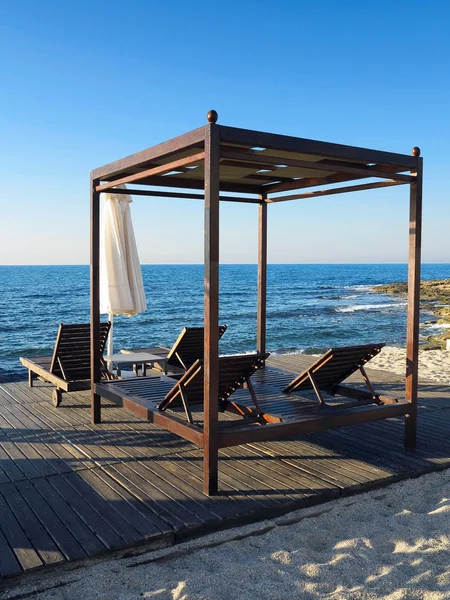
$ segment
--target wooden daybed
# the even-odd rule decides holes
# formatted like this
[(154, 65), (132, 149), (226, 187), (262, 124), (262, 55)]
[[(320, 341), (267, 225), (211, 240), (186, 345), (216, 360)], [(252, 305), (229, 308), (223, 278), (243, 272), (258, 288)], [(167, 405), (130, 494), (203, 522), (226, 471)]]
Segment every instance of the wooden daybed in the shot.
[[(101, 421), (101, 397), (111, 398), (154, 422), (203, 448), (204, 462), (204, 493), (210, 495), (218, 492), (218, 452), (220, 447), (279, 438), (380, 419), (405, 416), (405, 445), (411, 448), (416, 444), (418, 364), (420, 265), (423, 161), (418, 147), (413, 148), (412, 156), (217, 125), (217, 112), (209, 111), (206, 125), (188, 133), (92, 171), (91, 176), (91, 313), (92, 374), (91, 406), (93, 423)], [(292, 417), (264, 424), (239, 420), (238, 424), (225, 425), (219, 417), (219, 392), (220, 368), (217, 331), (219, 324), (219, 201), (254, 205), (258, 214), (257, 354), (266, 355), (267, 206), (282, 202), (320, 198), (327, 195), (404, 185), (410, 190), (407, 347), (405, 401), (388, 403), (380, 399), (370, 402), (371, 390), (365, 392), (365, 401), (355, 398), (358, 406), (348, 406), (348, 398), (332, 406), (319, 402), (304, 404), (295, 389), (284, 394), (279, 386), (270, 397), (279, 397), (279, 406), (287, 406)], [(162, 412), (158, 407), (173, 386), (170, 381), (162, 380), (148, 384), (156, 394), (149, 402), (142, 404), (131, 382), (102, 382), (98, 357), (100, 344), (99, 273), (100, 196), (112, 190), (116, 193), (163, 198), (169, 204), (171, 197), (204, 201), (205, 226), (204, 235), (205, 251), (203, 401), (201, 405), (201, 425), (186, 421), (183, 408), (181, 414), (167, 410)], [(252, 379), (271, 380), (270, 372), (262, 376), (260, 368)], [(122, 184), (133, 185), (122, 192), (117, 186)], [(264, 413), (264, 399), (257, 398)], [(247, 388), (236, 393), (249, 395)], [(330, 189), (330, 184), (344, 184)], [(301, 410), (288, 408), (303, 406)]]

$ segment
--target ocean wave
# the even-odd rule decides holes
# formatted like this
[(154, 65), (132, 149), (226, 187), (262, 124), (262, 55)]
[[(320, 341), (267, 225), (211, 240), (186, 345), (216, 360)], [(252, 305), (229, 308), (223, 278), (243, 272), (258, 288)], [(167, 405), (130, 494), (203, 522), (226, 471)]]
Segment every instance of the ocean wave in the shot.
[(304, 353), (304, 349), (290, 349), (278, 348), (280, 349), (270, 351), (271, 356), (282, 356), (299, 354)]
[(368, 291), (372, 292), (374, 286), (365, 284), (359, 285), (352, 285), (342, 286), (344, 289), (357, 290), (361, 292), (364, 291)]
[(388, 308), (398, 308), (406, 306), (408, 302), (397, 302), (399, 303), (381, 304), (373, 304), (359, 305), (346, 307), (336, 308), (336, 312), (345, 313), (349, 313), (359, 311), (365, 311), (374, 310), (379, 311)]
[(425, 324), (421, 325), (425, 328), (430, 329), (438, 329), (436, 330), (445, 329), (449, 329), (450, 327), (450, 323), (434, 323), (432, 324)]

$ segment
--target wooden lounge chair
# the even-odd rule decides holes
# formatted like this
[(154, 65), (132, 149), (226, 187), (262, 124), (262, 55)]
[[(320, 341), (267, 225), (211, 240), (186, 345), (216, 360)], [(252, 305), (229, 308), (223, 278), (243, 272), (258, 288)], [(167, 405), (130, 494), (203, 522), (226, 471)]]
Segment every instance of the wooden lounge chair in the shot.
[[(262, 367), (269, 354), (254, 354), (219, 357), (219, 391), (218, 400), (221, 411), (229, 410), (243, 416), (253, 416), (258, 418), (262, 416), (250, 378), (255, 371)], [(193, 425), (193, 420), (190, 408), (190, 404), (203, 403), (204, 365), (203, 360), (196, 360), (187, 370), (166, 396), (163, 401), (158, 404), (157, 408), (162, 411), (166, 410), (169, 406), (183, 406), (188, 422)], [(238, 389), (243, 387), (247, 385), (255, 409), (232, 402), (229, 397)]]
[[(331, 348), (320, 358), (285, 387), (283, 393), (289, 393), (313, 389), (320, 403), (324, 405), (322, 391), (332, 395), (338, 394), (342, 396), (354, 399), (358, 405), (371, 403), (382, 404), (397, 402), (396, 399), (378, 395), (375, 391), (364, 368), (365, 364), (381, 351), (385, 344), (384, 343), (336, 348)], [(362, 390), (341, 385), (343, 381), (359, 370), (369, 391)]]
[[(161, 357), (161, 365), (163, 365), (165, 373), (170, 367), (171, 375), (177, 374), (181, 374), (193, 364), (198, 359), (203, 360), (204, 354), (204, 327), (185, 327), (181, 332), (171, 348), (157, 347), (144, 347), (131, 350), (122, 350), (123, 353), (147, 352)], [(219, 326), (219, 340), (227, 329), (226, 324)]]
[[(36, 376), (40, 379), (54, 384), (56, 388), (53, 392), (52, 398), (55, 408), (61, 403), (63, 391), (68, 392), (83, 389), (88, 389), (90, 385), (90, 324), (64, 324), (60, 323), (57, 336), (53, 356), (45, 356), (29, 358), (20, 357), (21, 362), (28, 370), (29, 387), (33, 387), (33, 380)], [(110, 322), (100, 323), (100, 349), (102, 357), (111, 326)], [(110, 379), (111, 376), (102, 360), (103, 375)]]
[[(167, 366), (179, 368), (186, 370), (198, 360), (203, 360), (204, 354), (204, 327), (185, 327), (183, 329), (167, 355)], [(227, 328), (226, 324), (219, 326), (219, 340), (223, 335)]]

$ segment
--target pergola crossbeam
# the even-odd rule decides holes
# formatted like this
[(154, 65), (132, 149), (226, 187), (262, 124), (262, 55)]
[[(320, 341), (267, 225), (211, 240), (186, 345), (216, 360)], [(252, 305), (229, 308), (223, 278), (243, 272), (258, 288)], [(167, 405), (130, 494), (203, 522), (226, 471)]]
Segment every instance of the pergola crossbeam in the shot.
[[(138, 185), (144, 185), (149, 186), (179, 189), (189, 189), (204, 190), (204, 183), (203, 179), (194, 179), (186, 178), (181, 175), (177, 175), (176, 177), (158, 176), (146, 177), (138, 182)], [(225, 192), (252, 194), (261, 194), (261, 185), (257, 185), (253, 183), (236, 183), (225, 181), (220, 181), (220, 191)], [(117, 185), (117, 180), (112, 179), (112, 185)]]
[[(118, 189), (114, 188), (108, 191), (115, 194), (133, 195), (155, 197), (181, 199), (185, 199), (204, 200), (205, 198), (204, 194), (198, 194), (178, 192), (171, 192), (133, 188), (120, 188)], [(219, 196), (219, 201), (225, 201), (247, 203), (259, 204), (260, 200), (256, 198), (252, 198), (233, 196)]]
[(91, 174), (92, 178), (102, 180), (115, 175), (130, 168), (138, 168), (156, 159), (166, 158), (180, 151), (204, 145), (205, 127), (203, 126), (199, 128), (167, 141), (108, 164), (93, 170)]
[(387, 180), (389, 181), (376, 182), (352, 186), (348, 186), (325, 190), (318, 190), (306, 193), (289, 195), (276, 197), (272, 197), (267, 200), (268, 203), (274, 203), (279, 202), (323, 196), (352, 192), (401, 185), (408, 183), (408, 182), (403, 181)]

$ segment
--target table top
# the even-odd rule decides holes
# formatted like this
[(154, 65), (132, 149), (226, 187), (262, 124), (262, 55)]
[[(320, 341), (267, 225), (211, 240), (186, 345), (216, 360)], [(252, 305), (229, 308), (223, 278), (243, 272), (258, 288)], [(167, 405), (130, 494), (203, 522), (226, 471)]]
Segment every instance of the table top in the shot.
[(144, 353), (154, 354), (158, 356), (162, 359), (166, 358), (169, 353), (170, 349), (165, 347), (159, 346), (154, 347), (143, 347), (131, 349), (125, 349), (123, 348), (119, 351), (123, 354)]
[(103, 356), (104, 360), (118, 364), (129, 364), (142, 363), (160, 360), (163, 359), (161, 357), (153, 354), (142, 352), (137, 352), (135, 353), (130, 353), (124, 354), (120, 353), (108, 355)]

